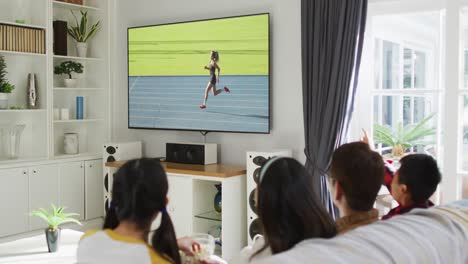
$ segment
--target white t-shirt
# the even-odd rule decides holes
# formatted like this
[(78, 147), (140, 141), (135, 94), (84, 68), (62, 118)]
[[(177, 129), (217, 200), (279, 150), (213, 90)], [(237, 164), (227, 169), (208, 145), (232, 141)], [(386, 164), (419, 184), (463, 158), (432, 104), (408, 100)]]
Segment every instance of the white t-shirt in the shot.
[(109, 229), (98, 231), (89, 231), (82, 237), (78, 246), (77, 255), (77, 263), (82, 264), (113, 264), (117, 263), (122, 264), (132, 264), (136, 263), (141, 264), (171, 264), (168, 260), (164, 258), (154, 251), (154, 249), (144, 242), (131, 237), (123, 236), (116, 233)]

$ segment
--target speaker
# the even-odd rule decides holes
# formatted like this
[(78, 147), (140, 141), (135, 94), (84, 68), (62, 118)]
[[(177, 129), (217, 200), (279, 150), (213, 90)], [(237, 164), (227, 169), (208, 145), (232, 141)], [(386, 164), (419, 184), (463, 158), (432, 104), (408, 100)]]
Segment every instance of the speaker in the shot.
[(202, 165), (213, 164), (217, 163), (217, 144), (213, 144), (183, 143), (166, 143), (166, 161), (171, 162), (189, 164), (197, 164)]
[(266, 151), (262, 152), (256, 151), (248, 151), (246, 155), (247, 159), (246, 161), (247, 167), (247, 194), (247, 231), (248, 245), (252, 245), (253, 239), (257, 234), (261, 234), (261, 228), (256, 205), (256, 196), (255, 194), (257, 185), (259, 178), (260, 169), (269, 159), (280, 156), (287, 157), (292, 157), (292, 150), (278, 150), (276, 151)]
[(67, 35), (68, 37), (67, 28), (67, 22), (65, 21), (55, 20), (57, 21), (53, 21), (53, 32), (54, 30), (53, 39), (53, 50), (55, 55), (60, 55), (67, 56)]
[(110, 206), (111, 195), (111, 191), (113, 178), (113, 169), (105, 166), (105, 162), (110, 162), (135, 159), (142, 157), (142, 146), (141, 142), (125, 142), (121, 143), (112, 143), (104, 144), (104, 149), (103, 158), (104, 168), (103, 172), (104, 172), (103, 178), (104, 184), (104, 202), (105, 214)]

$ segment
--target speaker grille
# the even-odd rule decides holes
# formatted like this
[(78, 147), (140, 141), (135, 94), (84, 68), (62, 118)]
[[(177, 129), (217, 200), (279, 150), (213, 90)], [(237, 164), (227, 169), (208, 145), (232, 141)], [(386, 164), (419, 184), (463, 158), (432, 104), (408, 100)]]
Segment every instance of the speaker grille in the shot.
[(107, 162), (114, 162), (117, 160), (112, 156), (110, 156), (107, 158)]
[(106, 149), (106, 152), (111, 155), (114, 155), (116, 152), (116, 148), (112, 146), (108, 146)]
[(250, 224), (249, 229), (250, 238), (252, 239), (258, 234), (262, 234), (260, 227), (260, 222), (258, 218), (257, 218)]
[(104, 178), (104, 187), (106, 192), (109, 192), (108, 185), (108, 174), (107, 172)]
[(249, 197), (249, 205), (252, 210), (255, 214), (258, 214), (257, 209), (256, 201), (255, 196), (255, 189), (253, 189), (250, 194)]

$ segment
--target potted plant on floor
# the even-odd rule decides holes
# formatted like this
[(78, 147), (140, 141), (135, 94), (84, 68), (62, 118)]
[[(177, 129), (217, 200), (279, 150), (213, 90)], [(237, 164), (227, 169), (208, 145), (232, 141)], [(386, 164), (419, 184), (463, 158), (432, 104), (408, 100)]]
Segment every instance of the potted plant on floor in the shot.
[(66, 78), (64, 79), (65, 87), (76, 87), (77, 81), (76, 79), (72, 78), (72, 73), (79, 73), (79, 74), (83, 73), (83, 65), (80, 63), (72, 61), (66, 61), (54, 67), (54, 73), (58, 75), (64, 74), (68, 76), (70, 78)]
[(71, 213), (63, 213), (65, 207), (57, 207), (51, 203), (52, 211), (50, 214), (46, 209), (41, 208), (31, 213), (32, 216), (36, 216), (44, 220), (48, 224), (48, 228), (45, 229), (46, 239), (48, 247), (49, 252), (55, 252), (58, 250), (60, 239), (60, 230), (59, 225), (66, 223), (75, 223), (81, 225), (79, 221), (71, 217), (80, 215), (79, 214)]
[(15, 88), (15, 86), (9, 83), (6, 77), (7, 72), (6, 69), (6, 63), (3, 56), (0, 56), (0, 109), (7, 109), (8, 107), (8, 96)]
[(87, 47), (88, 49), (87, 41), (96, 34), (100, 26), (100, 21), (90, 27), (88, 32), (88, 21), (87, 12), (80, 11), (81, 13), (81, 19), (78, 23), (78, 19), (75, 14), (71, 11), (75, 19), (76, 25), (68, 27), (68, 32), (72, 38), (74, 38), (77, 42), (77, 51), (78, 57), (87, 57)]
[(387, 125), (374, 124), (374, 142), (377, 144), (383, 144), (385, 147), (392, 147), (391, 158), (399, 160), (410, 148), (417, 146), (429, 145), (435, 143), (430, 140), (426, 140), (427, 137), (432, 136), (436, 134), (436, 128), (427, 126), (427, 124), (435, 115), (434, 113), (423, 120), (421, 122), (404, 126), (400, 123), (398, 123), (397, 127), (393, 128)]

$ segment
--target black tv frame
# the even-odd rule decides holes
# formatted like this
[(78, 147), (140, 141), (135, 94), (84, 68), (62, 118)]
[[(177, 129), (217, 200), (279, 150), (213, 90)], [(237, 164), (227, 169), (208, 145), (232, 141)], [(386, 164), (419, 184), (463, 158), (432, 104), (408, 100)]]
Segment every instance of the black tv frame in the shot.
[[(127, 28), (127, 109), (127, 128), (130, 129), (153, 130), (180, 131), (190, 131), (201, 132), (204, 136), (209, 132), (235, 133), (252, 134), (271, 134), (271, 91), (272, 87), (271, 82), (271, 38), (270, 13), (266, 13), (260, 13), (243, 15), (235, 16), (221, 17), (188, 21), (184, 21), (168, 23), (149, 25), (130, 27)], [(158, 128), (136, 127), (130, 126), (130, 100), (129, 69), (129, 31), (132, 29), (149, 27), (169, 25), (190, 23), (195, 22), (199, 22), (224, 19), (244, 17), (254, 16), (258, 16), (261, 15), (268, 15), (268, 83), (268, 132), (235, 131), (219, 130), (200, 130), (196, 129)]]

